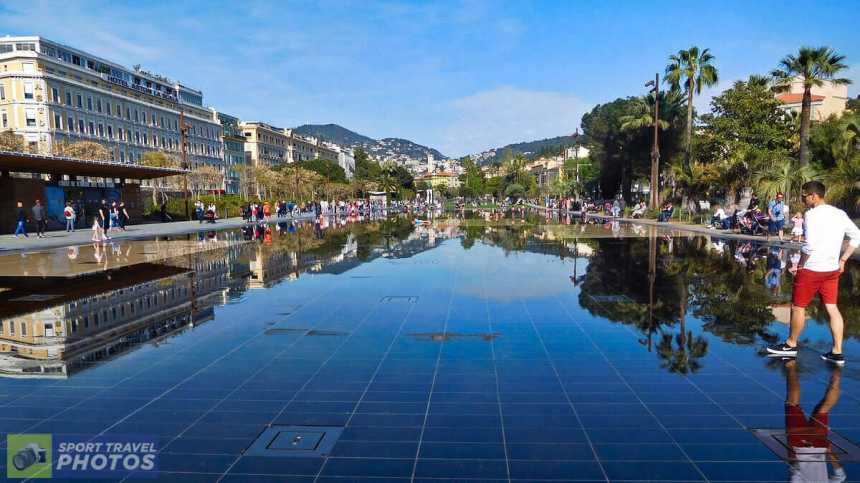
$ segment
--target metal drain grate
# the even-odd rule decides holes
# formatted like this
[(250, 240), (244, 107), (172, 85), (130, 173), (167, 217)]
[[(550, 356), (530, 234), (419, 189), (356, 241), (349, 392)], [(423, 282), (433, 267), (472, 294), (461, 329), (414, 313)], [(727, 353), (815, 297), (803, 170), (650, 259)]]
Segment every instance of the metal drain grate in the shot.
[[(799, 462), (837, 461), (841, 463), (850, 462), (860, 462), (860, 448), (854, 443), (831, 430), (826, 434), (792, 434), (791, 439), (804, 446), (794, 447), (784, 429), (752, 429), (752, 434), (779, 457), (788, 463)], [(830, 450), (826, 451), (828, 445)]]
[(496, 332), (484, 333), (464, 333), (442, 332), (435, 332), (433, 333), (410, 333), (409, 336), (417, 338), (417, 339), (435, 341), (449, 341), (457, 339), (481, 339), (485, 341), (491, 341), (499, 337), (501, 334)]
[(346, 332), (330, 330), (322, 330), (314, 329), (309, 331), (304, 335), (309, 336), (342, 336), (349, 334)]
[(303, 426), (294, 426), (279, 425), (267, 427), (243, 454), (253, 456), (290, 457), (312, 457), (325, 456), (329, 454), (343, 431), (343, 427)]
[(416, 303), (418, 300), (418, 296), (385, 296), (380, 299), (380, 303)]
[(274, 335), (283, 335), (302, 334), (307, 332), (307, 329), (283, 328), (270, 328), (265, 331), (264, 334), (269, 336)]

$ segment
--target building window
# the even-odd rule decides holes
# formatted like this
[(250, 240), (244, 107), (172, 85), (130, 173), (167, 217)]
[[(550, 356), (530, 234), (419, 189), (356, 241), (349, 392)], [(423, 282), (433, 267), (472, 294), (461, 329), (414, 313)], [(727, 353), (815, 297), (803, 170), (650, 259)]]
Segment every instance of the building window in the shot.
[(136, 144), (140, 144), (140, 133), (141, 132), (137, 131), (135, 133), (135, 142)]
[(95, 134), (95, 127), (93, 122), (91, 120), (88, 124), (88, 133), (92, 136), (96, 135)]
[(137, 109), (135, 109), (134, 114), (134, 119), (137, 124), (139, 121), (139, 114)]
[(96, 104), (97, 112), (101, 113), (102, 111), (102, 104), (101, 99), (97, 99), (96, 102)]
[(71, 107), (72, 105), (72, 97), (70, 92), (66, 92), (65, 94), (65, 98), (66, 102), (65, 103), (66, 105)]
[(78, 132), (82, 134), (85, 134), (85, 125), (84, 120), (79, 119), (78, 122)]
[(6, 96), (5, 95), (5, 89), (3, 85), (1, 83), (0, 85), (0, 100), (5, 100)]
[(34, 65), (33, 63), (22, 63), (23, 72), (26, 74), (32, 74), (35, 72)]
[(62, 129), (62, 119), (60, 114), (55, 112), (54, 117), (54, 128), (58, 130)]
[(116, 117), (121, 118), (122, 114), (121, 113), (121, 107), (118, 103), (115, 107), (116, 107), (115, 112)]
[(100, 137), (104, 137), (104, 125), (100, 123), (98, 126), (98, 136)]
[(91, 111), (93, 110), (93, 100), (91, 96), (88, 96), (87, 101), (87, 109)]
[(141, 114), (142, 116), (142, 123), (145, 124), (147, 123), (147, 114), (144, 110)]
[(124, 140), (123, 135), (123, 129), (120, 127), (118, 127), (117, 130), (117, 137), (120, 141)]
[(15, 325), (14, 321), (10, 321), (9, 328), (9, 334), (10, 336), (14, 336), (15, 334)]
[(83, 108), (82, 100), (82, 96), (81, 94), (77, 94), (76, 97), (76, 107), (79, 108)]
[(112, 113), (111, 106), (111, 105), (109, 101), (106, 101), (105, 104), (105, 113), (109, 115)]
[(25, 81), (24, 84), (24, 99), (33, 99), (34, 97), (34, 85), (32, 81)]
[(60, 98), (59, 91), (56, 87), (51, 89), (52, 95), (52, 101), (56, 103), (60, 103)]
[(26, 109), (25, 112), (26, 122), (26, 126), (29, 127), (35, 127), (36, 125), (36, 113), (35, 109)]
[(8, 126), (8, 119), (6, 111), (2, 111), (2, 113), (0, 113), (0, 124), (3, 128), (7, 128)]
[[(125, 155), (124, 151), (119, 151), (120, 159), (121, 162), (125, 162)], [(133, 306), (132, 307), (133, 309)]]
[(25, 322), (21, 322), (21, 334), (22, 336), (26, 336), (27, 334), (27, 326)]
[(112, 126), (108, 125), (107, 128), (107, 132), (108, 138), (112, 140), (113, 138), (113, 133)]
[(67, 120), (66, 129), (71, 132), (74, 132), (75, 127), (73, 118), (71, 116), (67, 118)]

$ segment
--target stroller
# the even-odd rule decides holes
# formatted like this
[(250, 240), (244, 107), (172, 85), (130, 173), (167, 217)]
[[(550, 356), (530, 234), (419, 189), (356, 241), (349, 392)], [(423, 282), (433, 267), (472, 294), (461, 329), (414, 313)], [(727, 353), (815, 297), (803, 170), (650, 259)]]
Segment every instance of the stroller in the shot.
[(756, 209), (752, 210), (746, 210), (744, 213), (736, 212), (737, 222), (736, 226), (738, 226), (742, 234), (752, 235), (756, 236), (768, 234), (768, 217)]

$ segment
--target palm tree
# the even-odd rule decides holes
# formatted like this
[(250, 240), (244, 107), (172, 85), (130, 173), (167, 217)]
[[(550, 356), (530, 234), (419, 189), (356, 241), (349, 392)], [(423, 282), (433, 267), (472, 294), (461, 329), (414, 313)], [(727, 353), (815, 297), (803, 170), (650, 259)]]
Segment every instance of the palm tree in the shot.
[(718, 71), (712, 63), (714, 57), (707, 48), (700, 51), (698, 47), (694, 46), (687, 50), (681, 50), (675, 55), (669, 57), (670, 62), (665, 69), (665, 81), (671, 85), (673, 90), (680, 90), (682, 85), (687, 98), (687, 120), (685, 137), (686, 157), (686, 165), (689, 166), (691, 155), (691, 144), (693, 124), (693, 102), (694, 94), (701, 94), (702, 88), (715, 85), (718, 81)]
[(776, 91), (784, 91), (789, 89), (793, 80), (797, 78), (803, 83), (803, 94), (801, 111), (800, 134), (800, 149), (799, 162), (801, 166), (807, 166), (810, 160), (809, 143), (809, 132), (811, 121), (812, 88), (822, 86), (826, 80), (836, 85), (845, 85), (851, 83), (850, 79), (835, 77), (842, 71), (849, 67), (843, 62), (845, 56), (837, 54), (834, 50), (828, 47), (801, 47), (797, 55), (788, 55), (781, 60), (779, 67), (771, 73), (774, 78)]
[[(636, 130), (646, 128), (651, 129), (654, 123), (653, 118), (655, 100), (653, 93), (636, 99), (636, 104), (634, 105), (635, 113), (620, 117), (622, 130)], [(660, 92), (659, 106), (660, 110), (660, 118), (658, 125), (661, 130), (665, 130), (669, 128), (674, 121), (678, 118), (678, 115), (684, 107), (684, 100), (678, 91)]]
[(719, 79), (716, 67), (711, 63), (714, 59), (709, 48), (699, 52), (699, 48), (694, 46), (686, 50), (679, 50), (677, 54), (669, 56), (669, 63), (666, 67), (666, 81), (671, 85), (673, 90), (680, 90), (682, 85), (687, 96), (687, 128), (684, 141), (687, 151), (686, 164), (689, 168), (693, 134), (693, 94), (702, 94), (702, 87), (708, 87), (716, 84)]
[(802, 184), (813, 179), (815, 175), (809, 166), (800, 166), (793, 159), (785, 158), (762, 163), (752, 177), (757, 193), (768, 199), (773, 198), (778, 192), (786, 195), (789, 206), (796, 202), (799, 206), (801, 200), (797, 197), (792, 197), (792, 193), (799, 195)]

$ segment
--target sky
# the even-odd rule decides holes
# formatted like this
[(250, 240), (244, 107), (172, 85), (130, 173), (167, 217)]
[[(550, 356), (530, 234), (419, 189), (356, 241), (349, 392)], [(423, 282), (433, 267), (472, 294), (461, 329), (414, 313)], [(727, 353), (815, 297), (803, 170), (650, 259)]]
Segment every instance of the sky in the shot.
[[(245, 120), (258, 120), (287, 128), (309, 123), (335, 123), (372, 138), (401, 137), (435, 148), (449, 156), (461, 156), (512, 143), (574, 133), (582, 116), (597, 104), (645, 92), (644, 82), (664, 70), (669, 54), (694, 46), (711, 49), (722, 81), (695, 101), (699, 110), (707, 109), (710, 97), (751, 74), (770, 72), (784, 56), (804, 45), (827, 45), (847, 56), (848, 76), (860, 85), (860, 33), (855, 26), (860, 14), (860, 1), (724, 1), (716, 2), (572, 0), (552, 1), (394, 1), (390, 0), (290, 1), (85, 1), (0, 0), (0, 35), (40, 35), (128, 66), (137, 65), (204, 91), (204, 103)], [(855, 97), (860, 91), (855, 84), (848, 92)]]

